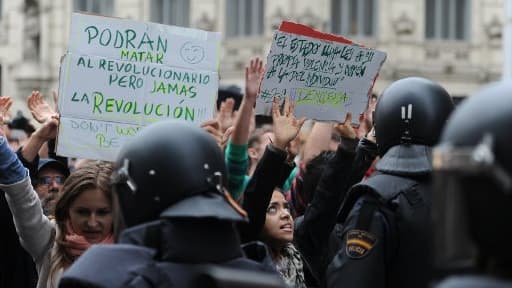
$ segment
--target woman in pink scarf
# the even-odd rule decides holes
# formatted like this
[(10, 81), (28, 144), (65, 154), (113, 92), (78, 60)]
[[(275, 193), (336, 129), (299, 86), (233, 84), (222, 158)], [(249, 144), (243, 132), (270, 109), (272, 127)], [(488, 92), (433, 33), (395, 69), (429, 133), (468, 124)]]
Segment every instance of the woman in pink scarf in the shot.
[(109, 182), (112, 171), (112, 164), (104, 162), (94, 161), (74, 171), (65, 182), (54, 209), (55, 219), (50, 219), (44, 215), (39, 199), (30, 182), (30, 177), (26, 176), (22, 180), (12, 184), (0, 184), (0, 186), (6, 193), (21, 243), (34, 259), (39, 277), (37, 288), (56, 288), (63, 271), (69, 267), (81, 254), (93, 244), (106, 243), (112, 243), (119, 228), (119, 213), (109, 186)]

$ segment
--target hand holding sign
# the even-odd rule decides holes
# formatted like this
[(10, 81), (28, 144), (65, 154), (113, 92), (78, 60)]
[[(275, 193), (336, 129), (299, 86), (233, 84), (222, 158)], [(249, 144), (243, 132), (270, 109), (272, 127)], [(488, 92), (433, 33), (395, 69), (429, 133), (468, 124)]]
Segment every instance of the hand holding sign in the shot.
[(285, 98), (283, 113), (280, 112), (278, 98), (274, 97), (272, 109), (272, 115), (274, 126), (275, 141), (274, 145), (278, 148), (285, 150), (287, 146), (298, 134), (300, 130), (306, 119), (304, 118), (297, 120), (294, 115), (294, 103), (287, 98)]
[[(218, 58), (220, 46), (220, 33), (180, 27), (138, 22), (130, 20), (74, 13), (72, 17), (68, 50), (61, 62), (59, 85), (59, 103), (60, 123), (57, 147), (57, 154), (63, 156), (113, 161), (123, 143), (130, 140), (143, 127), (151, 123), (168, 119), (173, 119), (199, 124), (214, 117), (214, 103), (218, 88)], [(49, 113), (49, 106), (45, 106), (45, 114)], [(48, 118), (41, 116), (40, 120)]]
[(343, 137), (351, 139), (355, 139), (357, 138), (357, 134), (356, 130), (352, 125), (352, 114), (347, 112), (344, 122), (340, 123), (337, 123), (335, 126), (336, 131)]

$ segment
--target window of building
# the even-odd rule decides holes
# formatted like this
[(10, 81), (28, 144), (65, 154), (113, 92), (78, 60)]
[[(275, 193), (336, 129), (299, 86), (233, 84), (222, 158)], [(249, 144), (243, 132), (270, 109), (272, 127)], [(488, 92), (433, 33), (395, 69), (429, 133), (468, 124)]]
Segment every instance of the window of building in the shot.
[(112, 0), (74, 0), (74, 11), (85, 11), (100, 14), (102, 15), (113, 16), (113, 11), (114, 1)]
[(458, 40), (466, 40), (469, 36), (469, 0), (426, 0), (426, 38), (431, 39)]
[(375, 35), (375, 26), (377, 22), (377, 9), (376, 5), (377, 0), (331, 0), (331, 31), (336, 34), (357, 36), (362, 37), (371, 37)]
[(152, 22), (155, 22), (170, 25), (183, 26), (188, 27), (189, 25), (190, 5), (189, 0), (151, 0), (151, 13), (150, 17)]
[(226, 0), (226, 35), (229, 37), (237, 37), (246, 36), (263, 35), (264, 20), (264, 0)]

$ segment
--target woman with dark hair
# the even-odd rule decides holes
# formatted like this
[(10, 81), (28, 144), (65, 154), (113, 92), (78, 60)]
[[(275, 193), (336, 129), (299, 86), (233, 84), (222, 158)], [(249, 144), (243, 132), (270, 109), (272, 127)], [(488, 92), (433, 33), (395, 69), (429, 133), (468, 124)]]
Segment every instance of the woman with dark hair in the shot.
[(294, 167), (293, 162), (287, 160), (286, 146), (296, 137), (305, 119), (297, 120), (293, 114), (293, 104), (286, 100), (281, 114), (277, 100), (274, 99), (273, 108), (273, 114), (275, 141), (267, 146), (244, 193), (243, 207), (248, 213), (250, 223), (240, 226), (241, 237), (244, 242), (248, 242), (256, 240), (261, 240), (269, 247), (275, 267), (289, 287), (307, 287), (304, 275), (302, 257), (293, 244), (293, 235), (294, 225), (288, 204), (282, 192), (275, 188), (281, 186)]

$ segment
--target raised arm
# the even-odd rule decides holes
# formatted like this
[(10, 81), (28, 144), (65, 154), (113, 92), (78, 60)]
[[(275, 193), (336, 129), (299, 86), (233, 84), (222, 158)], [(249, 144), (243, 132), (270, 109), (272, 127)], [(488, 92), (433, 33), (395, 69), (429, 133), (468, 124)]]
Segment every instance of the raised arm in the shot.
[(247, 211), (250, 222), (240, 227), (242, 241), (246, 242), (258, 239), (265, 223), (266, 215), (266, 211), (271, 199), (274, 189), (281, 184), (281, 173), (287, 157), (286, 148), (289, 142), (295, 138), (306, 119), (297, 120), (293, 114), (294, 105), (287, 100), (285, 102), (283, 114), (279, 110), (279, 105), (277, 99), (274, 99), (273, 106), (273, 118), (274, 124), (275, 142), (267, 147), (263, 156), (259, 162), (253, 175), (245, 191), (244, 195), (243, 208)]
[(238, 199), (245, 188), (247, 181), (246, 171), (249, 164), (248, 155), (248, 140), (250, 132), (251, 123), (253, 120), (254, 115), (253, 111), (261, 79), (264, 72), (263, 63), (259, 58), (251, 59), (248, 67), (246, 67), (245, 76), (246, 81), (245, 86), (245, 94), (240, 107), (230, 139), (227, 144), (225, 157), (228, 171), (228, 189), (234, 199)]
[(350, 187), (360, 181), (364, 173), (368, 168), (375, 157), (376, 145), (366, 139), (359, 140), (356, 136), (367, 133), (352, 128), (351, 121), (351, 116), (349, 112), (344, 122), (334, 126), (342, 137), (342, 142), (338, 147), (336, 154), (328, 163), (320, 179), (310, 206), (306, 210), (302, 222), (296, 226), (295, 242), (308, 263), (312, 271), (319, 281), (323, 282), (328, 262), (329, 239), (337, 220), (337, 214)]
[[(53, 225), (43, 213), (40, 201), (30, 182), (27, 171), (15, 154), (8, 146), (6, 138), (1, 130), (0, 141), (0, 189), (5, 190), (7, 200), (13, 216), (17, 231), (23, 246), (37, 262), (43, 257), (51, 241), (53, 233)], [(0, 99), (0, 111), (2, 111), (2, 102)], [(0, 115), (0, 122), (3, 122), (3, 115)]]
[(260, 58), (250, 59), (249, 66), (246, 67), (245, 72), (245, 94), (242, 101), (238, 115), (238, 117), (235, 122), (234, 130), (231, 137), (231, 142), (236, 145), (246, 145), (247, 143), (250, 131), (251, 119), (254, 116), (253, 111), (260, 85), (261, 78), (264, 72), (263, 62)]
[(52, 117), (48, 118), (44, 124), (30, 136), (26, 144), (21, 148), (21, 154), (25, 160), (29, 162), (33, 162), (36, 158), (40, 149), (44, 144), (46, 142), (52, 139), (55, 139), (57, 135), (57, 128), (59, 124), (59, 120), (57, 115), (53, 115)]

